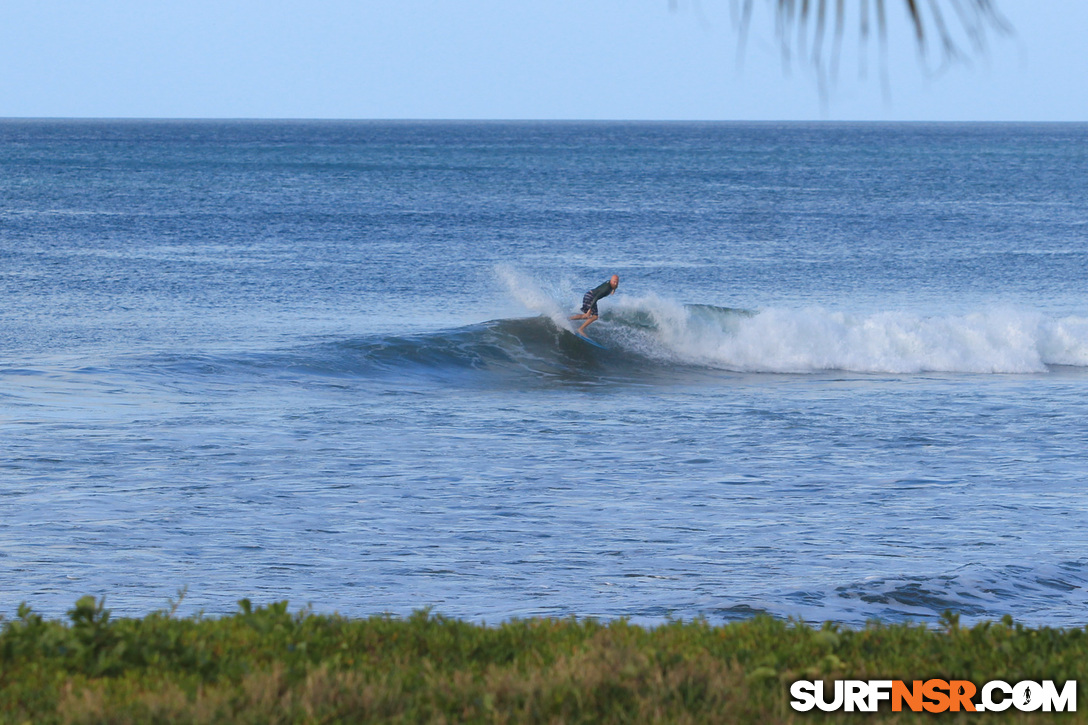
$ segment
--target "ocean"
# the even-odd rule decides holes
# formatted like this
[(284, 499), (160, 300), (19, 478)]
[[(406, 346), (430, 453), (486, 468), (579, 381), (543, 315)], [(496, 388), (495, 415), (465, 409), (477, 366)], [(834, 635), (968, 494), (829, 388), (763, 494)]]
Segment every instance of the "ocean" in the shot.
[[(935, 621), (948, 609), (972, 621), (1010, 616), (1029, 625), (1075, 626), (1088, 620), (1088, 293), (1088, 125), (764, 123), (407, 122), (4, 120), (0, 129), (0, 613), (11, 618), (20, 602), (58, 618), (82, 595), (102, 596), (115, 616), (141, 616), (180, 600), (179, 614), (229, 614), (241, 597), (357, 617), (422, 609), (488, 624), (528, 616), (622, 618), (645, 624), (702, 617), (715, 624), (764, 613), (814, 622)], [(567, 331), (584, 293), (616, 273), (622, 280), (587, 333), (609, 349), (590, 348)]]

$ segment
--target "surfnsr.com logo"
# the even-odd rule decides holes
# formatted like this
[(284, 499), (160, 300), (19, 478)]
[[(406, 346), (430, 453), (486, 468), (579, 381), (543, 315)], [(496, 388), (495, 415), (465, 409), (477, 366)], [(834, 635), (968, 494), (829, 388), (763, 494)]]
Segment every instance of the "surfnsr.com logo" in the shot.
[(883, 703), (888, 703), (892, 712), (910, 711), (935, 713), (950, 712), (1002, 712), (1012, 707), (1022, 712), (1076, 712), (1076, 680), (1066, 681), (1060, 691), (1053, 681), (1023, 681), (1013, 684), (998, 680), (987, 682), (980, 688), (970, 681), (930, 679), (913, 681), (909, 684), (901, 680), (836, 680), (832, 691), (825, 693), (824, 681), (798, 680), (790, 688), (792, 709), (807, 713), (815, 708), (827, 712), (842, 710), (849, 712), (876, 712)]

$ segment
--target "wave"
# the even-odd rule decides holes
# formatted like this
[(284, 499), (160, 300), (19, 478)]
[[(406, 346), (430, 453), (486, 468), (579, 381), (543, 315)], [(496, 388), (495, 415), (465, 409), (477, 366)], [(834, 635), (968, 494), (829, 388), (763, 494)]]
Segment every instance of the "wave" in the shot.
[[(602, 301), (602, 320), (591, 328), (593, 335), (623, 354), (655, 364), (749, 373), (814, 373), (831, 371), (886, 374), (935, 373), (1041, 373), (1058, 366), (1088, 367), (1088, 317), (1049, 317), (1037, 311), (995, 308), (959, 315), (934, 316), (904, 311), (862, 312), (838, 311), (816, 306), (799, 309), (777, 308), (754, 310), (682, 303), (652, 295), (638, 297), (620, 294)], [(557, 328), (565, 326), (568, 312), (556, 299), (576, 300), (582, 295), (568, 283), (548, 290), (509, 267), (498, 267), (495, 272), (512, 297), (529, 310), (551, 321)]]
[(1030, 623), (1059, 622), (1073, 627), (1082, 619), (1088, 573), (1082, 561), (1063, 561), (1052, 564), (989, 566), (978, 563), (966, 564), (951, 572), (926, 576), (875, 577), (835, 588), (833, 596), (814, 596), (796, 595), (789, 598), (800, 604), (812, 604), (816, 601), (833, 612), (819, 611), (816, 618), (836, 618), (840, 621), (855, 621), (877, 618), (887, 621), (910, 619), (917, 621), (935, 620), (945, 610), (957, 611), (969, 620), (996, 619), (1009, 611), (1011, 602), (1015, 602), (1019, 620)]
[[(591, 382), (605, 378), (616, 364), (601, 357), (601, 351), (577, 339), (571, 332), (543, 317), (496, 320), (447, 330), (399, 334), (373, 334), (301, 346), (273, 352), (209, 354), (160, 354), (129, 359), (124, 365), (140, 368), (151, 375), (164, 374), (169, 377), (212, 378), (256, 377), (298, 382), (312, 377), (382, 380), (414, 380), (466, 385), (476, 382), (489, 386), (506, 379), (513, 385), (524, 385), (527, 381), (574, 380)], [(618, 358), (619, 365), (628, 375), (636, 372), (639, 363)]]
[(757, 614), (799, 619), (814, 623), (833, 621), (860, 627), (873, 620), (914, 622), (936, 624), (947, 610), (961, 615), (965, 624), (997, 620), (1011, 611), (1017, 613), (1017, 621), (1034, 626), (1079, 626), (1083, 620), (1088, 569), (1083, 561), (1068, 560), (1054, 563), (1019, 564), (965, 563), (950, 571), (921, 574), (894, 574), (868, 577), (842, 585), (828, 582), (823, 587), (790, 591), (749, 592), (740, 599), (728, 598), (705, 614), (729, 621), (748, 619)]
[(637, 297), (620, 293), (601, 302), (602, 317), (588, 332), (609, 349), (591, 348), (572, 334), (571, 307), (557, 301), (580, 299), (581, 295), (569, 282), (547, 289), (506, 267), (496, 271), (513, 299), (529, 312), (529, 316), (493, 320), (451, 329), (400, 334), (371, 334), (277, 352), (228, 357), (191, 356), (160, 358), (152, 365), (166, 364), (175, 372), (205, 375), (234, 369), (282, 377), (310, 374), (371, 379), (410, 378), (468, 384), (476, 380), (487, 386), (503, 379), (515, 385), (560, 381), (595, 382), (628, 381), (647, 383), (718, 379), (724, 374), (804, 374), (827, 373), (878, 374), (1038, 374), (1060, 369), (1088, 368), (1088, 317), (1057, 317), (1030, 310), (996, 308), (958, 315), (927, 315), (905, 311), (863, 312), (838, 311), (821, 307), (749, 309), (683, 303), (653, 295)]
[(1036, 312), (994, 310), (958, 316), (931, 317), (902, 312), (854, 314), (817, 308), (752, 310), (681, 304), (655, 298), (617, 299), (589, 332), (609, 349), (595, 349), (573, 336), (569, 322), (546, 315), (495, 320), (453, 329), (400, 335), (378, 334), (333, 341), (276, 353), (213, 359), (203, 356), (172, 360), (172, 367), (197, 374), (224, 372), (230, 367), (279, 376), (317, 375), (373, 379), (407, 378), (465, 385), (507, 383), (515, 386), (544, 382), (608, 382), (669, 383), (720, 378), (722, 374), (847, 372), (861, 374), (960, 373), (1041, 374), (1062, 366), (1088, 369), (1088, 317), (1049, 318)]
[(329, 343), (300, 354), (299, 362), (325, 373), (373, 376), (406, 376), (443, 379), (454, 378), (464, 382), (481, 377), (500, 377), (520, 381), (528, 377), (542, 379), (594, 379), (604, 373), (608, 363), (599, 355), (601, 351), (578, 340), (567, 330), (545, 317), (494, 320), (451, 330), (401, 335), (376, 335)]

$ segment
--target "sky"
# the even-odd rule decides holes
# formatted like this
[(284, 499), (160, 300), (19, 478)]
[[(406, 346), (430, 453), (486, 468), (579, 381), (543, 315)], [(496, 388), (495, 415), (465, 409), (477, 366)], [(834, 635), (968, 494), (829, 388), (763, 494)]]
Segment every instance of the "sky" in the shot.
[(858, 16), (848, 16), (836, 80), (822, 83), (812, 63), (785, 63), (775, 31), (774, 0), (757, 0), (741, 62), (735, 0), (4, 0), (0, 5), (0, 117), (450, 119), (1024, 121), (1088, 121), (1088, 99), (1083, 73), (1088, 69), (1088, 3), (1083, 0), (994, 0), (1013, 33), (988, 32), (986, 50), (943, 68), (938, 53), (920, 59), (902, 0), (888, 0), (889, 36), (883, 49), (874, 41), (861, 53)]

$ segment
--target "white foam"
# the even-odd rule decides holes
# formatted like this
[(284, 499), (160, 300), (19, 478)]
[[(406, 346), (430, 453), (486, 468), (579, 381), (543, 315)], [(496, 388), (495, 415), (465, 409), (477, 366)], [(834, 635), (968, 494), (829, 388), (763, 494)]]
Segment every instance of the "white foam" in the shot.
[(801, 309), (768, 309), (715, 326), (690, 308), (682, 308), (687, 317), (678, 317), (675, 305), (669, 305), (664, 315), (653, 315), (668, 326), (651, 335), (660, 352), (680, 361), (739, 371), (803, 373), (830, 370), (883, 373), (941, 372), (995, 373), (1043, 373), (1049, 365), (1088, 366), (1088, 318), (1049, 319), (1038, 313), (1004, 309), (988, 310), (965, 315), (927, 316), (905, 312), (849, 313), (816, 307)]
[[(1088, 318), (1074, 316), (1054, 318), (1035, 311), (1010, 308), (993, 308), (960, 315), (928, 315), (906, 311), (852, 312), (815, 307), (795, 309), (771, 308), (751, 313), (689, 305), (655, 295), (635, 296), (621, 293), (601, 305), (605, 318), (598, 333), (612, 344), (655, 360), (748, 372), (804, 373), (835, 370), (880, 373), (952, 372), (977, 373), (1040, 373), (1052, 365), (1088, 367)], [(569, 281), (545, 286), (505, 265), (495, 271), (512, 296), (530, 312), (547, 316), (563, 327), (582, 293)]]

